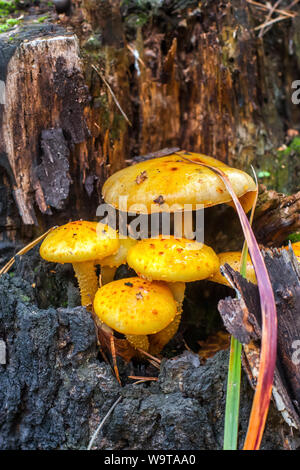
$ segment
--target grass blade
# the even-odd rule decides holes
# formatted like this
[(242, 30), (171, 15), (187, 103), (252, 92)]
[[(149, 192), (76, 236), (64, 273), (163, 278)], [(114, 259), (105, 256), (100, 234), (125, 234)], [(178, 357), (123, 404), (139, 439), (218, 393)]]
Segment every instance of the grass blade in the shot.
[(228, 374), (227, 390), (226, 397), (225, 417), (224, 440), (223, 450), (237, 450), (238, 429), (239, 415), (240, 393), (241, 371), (241, 356), (242, 346), (240, 342), (231, 335), (230, 356)]
[(244, 450), (258, 450), (260, 445), (264, 429), (269, 407), (272, 390), (272, 386), (276, 362), (277, 342), (277, 315), (273, 291), (267, 270), (264, 261), (250, 224), (238, 198), (235, 193), (227, 176), (222, 170), (200, 162), (196, 162), (182, 155), (181, 157), (193, 163), (207, 167), (219, 175), (226, 187), (235, 205), (249, 250), (256, 276), (260, 299), (262, 319), (262, 335), (261, 344), (260, 365), (257, 383), (251, 411), (247, 434), (244, 446)]

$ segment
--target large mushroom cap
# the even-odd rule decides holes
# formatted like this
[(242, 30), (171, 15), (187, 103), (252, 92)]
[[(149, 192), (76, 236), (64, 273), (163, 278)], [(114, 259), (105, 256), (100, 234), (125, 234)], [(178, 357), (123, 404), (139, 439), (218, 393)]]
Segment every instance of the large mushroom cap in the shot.
[(248, 174), (240, 170), (230, 167), (218, 160), (204, 155), (181, 151), (164, 157), (151, 159), (123, 169), (117, 172), (107, 179), (103, 187), (103, 195), (106, 202), (118, 209), (123, 210), (119, 203), (120, 196), (127, 197), (128, 212), (130, 207), (134, 206), (133, 212), (142, 213), (166, 212), (174, 204), (182, 205), (191, 203), (194, 210), (198, 203), (208, 207), (223, 203), (230, 203), (232, 199), (219, 176), (207, 168), (187, 161), (183, 157), (219, 168), (227, 175), (246, 212), (252, 207), (256, 189), (255, 182)]
[(119, 241), (117, 232), (108, 226), (100, 223), (84, 221), (75, 221), (56, 228), (45, 238), (40, 248), (40, 256), (48, 261), (60, 263), (71, 263), (82, 262), (96, 259), (100, 259), (117, 251), (119, 247)]
[(205, 279), (209, 277), (219, 269), (219, 262), (218, 257), (210, 247), (192, 240), (182, 238), (178, 239), (173, 237), (167, 238), (161, 236), (158, 238), (141, 240), (128, 251), (127, 262), (139, 275), (151, 280), (162, 280), (170, 282), (188, 282)]
[(102, 321), (110, 327), (117, 331), (126, 335), (144, 335), (153, 334), (163, 329), (171, 323), (177, 312), (177, 306), (170, 290), (164, 283), (152, 282), (135, 277), (114, 281), (101, 287), (97, 292), (94, 301), (94, 308), (95, 312)]

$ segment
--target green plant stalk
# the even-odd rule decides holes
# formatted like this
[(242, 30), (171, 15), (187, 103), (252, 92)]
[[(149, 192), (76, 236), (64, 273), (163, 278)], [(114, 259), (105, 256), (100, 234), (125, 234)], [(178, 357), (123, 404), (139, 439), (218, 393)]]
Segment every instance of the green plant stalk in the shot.
[[(241, 372), (241, 358), (242, 346), (240, 342), (232, 336), (231, 337), (230, 354), (226, 398), (225, 417), (224, 440), (224, 444), (223, 446), (224, 450), (237, 450), (239, 416), (240, 396)], [(243, 277), (246, 277), (246, 273), (247, 257), (248, 251), (246, 242), (245, 241), (242, 254), (240, 272)]]
[[(241, 372), (241, 361), (242, 345), (238, 340), (231, 336), (230, 354), (229, 363), (227, 387), (226, 397), (225, 416), (224, 439), (223, 450), (236, 450), (238, 442), (238, 432), (239, 418), (240, 396)], [(242, 252), (240, 271), (241, 275), (246, 279), (246, 273), (248, 250), (247, 243), (245, 239)], [(250, 224), (252, 224), (257, 198), (255, 199), (251, 212), (250, 219)]]
[(237, 450), (239, 415), (240, 395), (241, 371), (241, 356), (242, 346), (240, 342), (231, 335), (230, 356), (228, 374), (227, 389), (226, 398), (225, 417), (224, 440), (223, 450)]

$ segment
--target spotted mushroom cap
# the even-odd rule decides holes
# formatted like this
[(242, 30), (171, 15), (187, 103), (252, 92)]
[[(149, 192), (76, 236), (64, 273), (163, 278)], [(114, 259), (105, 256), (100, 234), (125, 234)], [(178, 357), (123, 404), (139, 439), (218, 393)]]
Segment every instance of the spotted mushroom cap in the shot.
[(295, 254), (298, 259), (299, 262), (300, 260), (300, 242), (294, 242), (296, 243), (292, 243), (292, 247)]
[(100, 259), (117, 251), (119, 247), (119, 241), (117, 232), (110, 227), (101, 223), (85, 221), (75, 221), (66, 224), (55, 229), (47, 235), (40, 247), (40, 256), (48, 261), (60, 263), (71, 263), (87, 261), (95, 259)]
[[(240, 271), (241, 258), (242, 254), (240, 251), (235, 251), (231, 252), (227, 252), (219, 253), (218, 255), (220, 266), (221, 266), (227, 263), (236, 271)], [(255, 284), (257, 284), (256, 276), (255, 273), (250, 256), (248, 254), (247, 258), (246, 273), (247, 280)], [(219, 269), (209, 280), (221, 284), (230, 286), (230, 285), (226, 278), (221, 274)]]
[(205, 279), (209, 277), (219, 269), (219, 260), (213, 249), (210, 247), (192, 240), (171, 237), (167, 238), (161, 236), (158, 238), (141, 240), (129, 250), (127, 258), (128, 265), (135, 270), (138, 275), (150, 280), (163, 280), (169, 282), (188, 282)]
[(127, 237), (129, 238), (123, 238), (125, 239), (120, 238), (119, 241), (120, 242), (118, 251), (116, 253), (106, 257), (99, 261), (99, 264), (101, 264), (101, 266), (118, 267), (122, 264), (126, 263), (126, 260), (129, 249), (137, 243), (137, 240)]
[[(228, 166), (219, 160), (203, 155), (183, 151), (164, 157), (151, 159), (125, 168), (117, 172), (108, 178), (103, 187), (103, 197), (107, 203), (120, 210), (131, 210), (137, 213), (173, 212), (181, 209), (169, 208), (173, 205), (191, 204), (194, 211), (197, 203), (208, 207), (223, 203), (231, 203), (232, 199), (220, 177), (211, 170), (197, 164), (186, 161), (183, 157), (189, 158), (200, 163), (208, 164), (221, 169), (228, 176), (233, 188), (246, 212), (252, 207), (256, 191), (255, 181), (245, 172)], [(120, 197), (127, 197), (127, 209), (120, 206)]]
[(141, 278), (133, 277), (114, 281), (103, 286), (97, 292), (94, 301), (94, 310), (98, 317), (108, 326), (117, 331), (126, 335), (143, 335), (154, 334), (162, 330), (172, 322), (177, 313), (177, 305), (169, 288), (164, 283), (154, 282), (152, 283)]
[[(300, 264), (300, 242), (293, 242), (295, 243), (291, 243), (292, 248), (297, 259)], [(280, 250), (282, 249), (289, 250), (289, 245), (281, 248), (278, 249)]]

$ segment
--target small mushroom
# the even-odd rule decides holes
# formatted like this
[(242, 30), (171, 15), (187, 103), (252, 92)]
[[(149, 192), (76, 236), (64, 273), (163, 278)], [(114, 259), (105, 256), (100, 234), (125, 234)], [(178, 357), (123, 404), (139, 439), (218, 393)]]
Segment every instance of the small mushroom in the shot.
[[(218, 254), (219, 261), (221, 266), (227, 264), (236, 271), (240, 272), (242, 251), (232, 251), (230, 252), (223, 252)], [(254, 284), (258, 284), (257, 283), (256, 277), (251, 258), (248, 253), (247, 259), (246, 270), (246, 279)], [(223, 285), (230, 286), (230, 284), (224, 276), (222, 275), (219, 269), (209, 280)], [(298, 260), (300, 263), (300, 242), (296, 242), (291, 244), (294, 252)], [(287, 247), (278, 248), (279, 250), (284, 249), (289, 249), (288, 245)]]
[(111, 282), (101, 287), (97, 292), (94, 299), (94, 310), (96, 314), (104, 324), (120, 333), (124, 334), (129, 342), (136, 348), (140, 348), (146, 351), (149, 349), (149, 341), (147, 335), (154, 334), (167, 327), (174, 319), (177, 313), (177, 306), (171, 291), (164, 283), (156, 282), (151, 282), (140, 278), (134, 277)]
[(137, 240), (127, 237), (129, 238), (119, 238), (119, 248), (116, 253), (106, 257), (98, 261), (101, 266), (101, 273), (102, 285), (106, 284), (109, 282), (113, 281), (116, 270), (122, 264), (126, 263), (127, 254), (129, 249), (137, 243)]
[[(233, 251), (231, 252), (223, 252), (218, 254), (220, 266), (222, 266), (227, 263), (229, 265), (236, 271), (240, 271), (241, 264), (241, 260), (242, 252), (240, 251)], [(252, 264), (250, 256), (248, 254), (247, 258), (246, 273), (246, 279), (255, 284), (257, 283), (256, 278), (255, 272)], [(220, 269), (214, 275), (210, 277), (210, 281), (228, 286), (230, 285), (226, 278), (222, 275)]]
[(91, 306), (95, 294), (99, 288), (97, 276), (95, 270), (95, 260), (103, 258), (116, 252), (119, 247), (119, 241), (117, 232), (108, 226), (101, 223), (84, 221), (75, 221), (59, 227), (50, 232), (41, 245), (40, 250), (41, 257), (48, 261), (59, 263), (72, 263), (80, 288), (82, 305), (87, 306)]
[(134, 269), (139, 276), (148, 280), (165, 281), (172, 292), (178, 306), (178, 312), (173, 322), (157, 334), (150, 341), (152, 354), (158, 353), (169, 341), (177, 331), (180, 321), (185, 289), (185, 283), (208, 278), (216, 272), (219, 268), (219, 261), (217, 256), (212, 248), (194, 241), (183, 238), (176, 238), (172, 236), (168, 239), (161, 236), (158, 238), (141, 240), (128, 251), (127, 262), (130, 267)]

